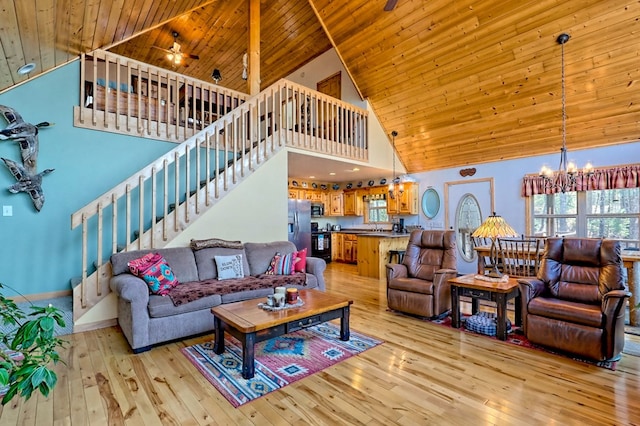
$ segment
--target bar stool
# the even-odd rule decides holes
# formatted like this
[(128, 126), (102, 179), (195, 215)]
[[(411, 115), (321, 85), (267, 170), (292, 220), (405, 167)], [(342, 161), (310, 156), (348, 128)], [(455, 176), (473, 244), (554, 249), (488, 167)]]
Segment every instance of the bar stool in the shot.
[(402, 264), (405, 253), (405, 250), (389, 250), (389, 263), (394, 263), (393, 260), (395, 256), (397, 258), (397, 262), (395, 263)]

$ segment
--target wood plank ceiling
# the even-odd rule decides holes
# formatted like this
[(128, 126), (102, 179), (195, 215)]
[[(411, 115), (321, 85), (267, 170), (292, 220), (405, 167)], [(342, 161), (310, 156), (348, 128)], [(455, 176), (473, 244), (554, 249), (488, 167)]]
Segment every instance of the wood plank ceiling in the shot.
[[(396, 145), (400, 158), (410, 173), (557, 152), (561, 144), (561, 120), (560, 47), (555, 40), (562, 31), (572, 35), (565, 47), (567, 94), (567, 143), (569, 151), (640, 140), (640, 19), (640, 0), (582, 0), (578, 2), (551, 0), (502, 1), (498, 0), (399, 0), (392, 12), (383, 11), (387, 0), (311, 0), (307, 1), (261, 0), (261, 88), (287, 75), (329, 49), (333, 43), (362, 95), (369, 99), (386, 132), (397, 131)], [(177, 30), (182, 51), (199, 56), (199, 60), (187, 59), (176, 71), (209, 81), (213, 68), (221, 70), (223, 86), (247, 92), (246, 82), (241, 79), (242, 57), (248, 46), (248, 0), (0, 0), (0, 91), (77, 58), (78, 54), (101, 47), (157, 66), (171, 67), (163, 52), (151, 46), (169, 48), (173, 42), (172, 32)], [(18, 75), (17, 68), (32, 61), (37, 67), (27, 76)]]

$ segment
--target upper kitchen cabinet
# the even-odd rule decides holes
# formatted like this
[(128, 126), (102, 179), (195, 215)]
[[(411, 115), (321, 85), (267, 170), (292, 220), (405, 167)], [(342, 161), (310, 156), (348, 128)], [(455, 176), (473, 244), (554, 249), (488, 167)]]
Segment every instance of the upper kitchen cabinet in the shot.
[(387, 196), (387, 210), (388, 214), (401, 214), (414, 215), (419, 213), (419, 189), (417, 183), (409, 182), (404, 182), (404, 191), (400, 195), (393, 198)]
[(344, 216), (344, 195), (342, 191), (331, 191), (329, 194), (329, 216)]
[(344, 216), (364, 216), (364, 208), (363, 195), (367, 194), (368, 190), (364, 190), (348, 190), (344, 191), (343, 199), (344, 207)]
[(288, 191), (288, 198), (291, 199), (300, 199), (300, 190), (296, 189), (289, 188)]

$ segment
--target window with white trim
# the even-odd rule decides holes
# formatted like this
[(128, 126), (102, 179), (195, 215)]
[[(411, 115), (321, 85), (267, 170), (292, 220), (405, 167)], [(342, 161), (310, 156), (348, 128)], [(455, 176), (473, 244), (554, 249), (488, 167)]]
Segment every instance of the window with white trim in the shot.
[(386, 199), (381, 198), (379, 199), (371, 199), (366, 203), (367, 209), (367, 222), (372, 223), (388, 223), (389, 219), (387, 211), (387, 203)]
[(528, 227), (533, 235), (544, 236), (557, 236), (600, 237), (620, 240), (623, 247), (640, 247), (640, 188), (596, 190), (550, 194), (539, 194), (531, 196), (531, 222)]

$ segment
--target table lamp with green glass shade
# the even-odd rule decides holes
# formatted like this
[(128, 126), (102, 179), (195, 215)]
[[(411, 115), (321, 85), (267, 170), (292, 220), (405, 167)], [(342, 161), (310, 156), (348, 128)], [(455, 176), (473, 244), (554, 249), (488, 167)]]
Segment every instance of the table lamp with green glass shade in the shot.
[(486, 275), (493, 278), (498, 278), (502, 277), (502, 273), (498, 269), (498, 255), (496, 247), (496, 239), (501, 238), (516, 237), (520, 235), (500, 216), (494, 212), (472, 233), (472, 237), (477, 238), (490, 238), (492, 242), (490, 252), (490, 256), (493, 268)]

